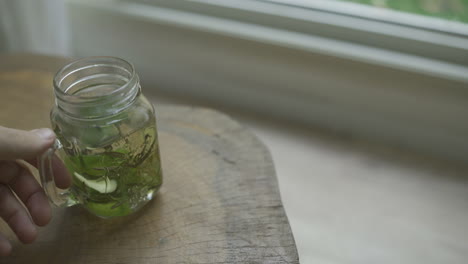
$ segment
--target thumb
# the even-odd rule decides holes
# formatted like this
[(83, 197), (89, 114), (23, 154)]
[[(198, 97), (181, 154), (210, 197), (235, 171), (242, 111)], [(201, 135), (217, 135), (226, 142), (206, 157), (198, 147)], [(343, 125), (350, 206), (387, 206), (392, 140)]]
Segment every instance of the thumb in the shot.
[(34, 158), (43, 153), (46, 149), (52, 145), (55, 139), (55, 135), (51, 129), (44, 128), (28, 131), (13, 129), (0, 126), (0, 160), (30, 159)]

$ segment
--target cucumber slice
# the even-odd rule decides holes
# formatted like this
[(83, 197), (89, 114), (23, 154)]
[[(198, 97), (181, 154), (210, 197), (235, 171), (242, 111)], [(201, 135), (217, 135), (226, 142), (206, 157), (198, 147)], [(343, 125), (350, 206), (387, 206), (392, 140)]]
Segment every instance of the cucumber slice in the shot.
[(75, 177), (79, 179), (81, 181), (87, 186), (101, 193), (110, 193), (114, 192), (117, 188), (117, 182), (114, 180), (110, 180), (106, 177), (102, 180), (89, 180), (84, 177), (76, 172), (74, 172)]

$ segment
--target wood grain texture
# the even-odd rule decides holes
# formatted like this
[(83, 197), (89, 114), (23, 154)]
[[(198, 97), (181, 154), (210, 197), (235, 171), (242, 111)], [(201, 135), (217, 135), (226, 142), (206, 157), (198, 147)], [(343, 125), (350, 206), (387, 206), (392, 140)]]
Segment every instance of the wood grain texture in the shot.
[[(39, 237), (34, 244), (25, 245), (15, 242), (13, 256), (0, 259), (0, 263), (112, 263), (116, 264), (137, 263), (299, 263), (296, 248), (289, 224), (280, 199), (274, 167), (269, 152), (257, 138), (239, 124), (225, 115), (213, 110), (170, 105), (156, 106), (158, 127), (165, 183), (153, 202), (132, 216), (108, 220), (96, 218), (78, 207), (63, 209), (54, 209), (54, 218), (48, 226), (40, 229)], [(2, 112), (0, 116), (1, 125), (26, 129), (48, 126), (48, 112), (53, 102), (51, 82), (53, 72), (64, 63), (65, 59), (28, 55), (0, 56), (0, 83)], [(1, 221), (0, 230), (16, 241), (6, 226)]]

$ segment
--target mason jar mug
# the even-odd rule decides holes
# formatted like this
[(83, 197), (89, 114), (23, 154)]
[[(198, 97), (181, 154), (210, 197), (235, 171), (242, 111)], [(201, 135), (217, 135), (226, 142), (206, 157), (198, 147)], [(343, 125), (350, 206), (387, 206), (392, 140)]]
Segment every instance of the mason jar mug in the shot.
[[(153, 107), (142, 93), (138, 77), (132, 64), (122, 59), (111, 57), (90, 57), (74, 61), (59, 70), (54, 78), (55, 105), (51, 111), (50, 117), (53, 129), (57, 136), (54, 146), (43, 154), (39, 161), (39, 170), (43, 187), (50, 199), (55, 205), (63, 207), (79, 204), (95, 215), (106, 218), (128, 215), (136, 211), (152, 199), (162, 184), (162, 174), (155, 115)], [(54, 182), (54, 159), (60, 159), (72, 178), (72, 186), (66, 190), (57, 189)]]

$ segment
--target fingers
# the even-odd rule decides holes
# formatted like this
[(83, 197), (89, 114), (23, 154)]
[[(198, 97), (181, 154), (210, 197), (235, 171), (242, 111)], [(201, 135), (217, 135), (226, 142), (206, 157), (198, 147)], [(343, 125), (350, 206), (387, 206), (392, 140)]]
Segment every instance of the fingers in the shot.
[[(55, 183), (58, 188), (65, 189), (69, 187), (70, 186), (72, 182), (72, 178), (69, 172), (62, 161), (55, 155), (53, 155), (52, 160), (52, 164)], [(38, 159), (35, 158), (26, 160), (25, 161), (37, 168), (37, 160)]]
[[(51, 209), (44, 191), (31, 174), (28, 169), (17, 164), (14, 160), (19, 159), (24, 159), (28, 160), (33, 159), (41, 154), (52, 145), (55, 139), (54, 133), (49, 129), (39, 129), (31, 131), (16, 130), (0, 126), (0, 215), (10, 227), (22, 243), (31, 243), (37, 238), (37, 230), (34, 223), (41, 226), (46, 224), (50, 221), (51, 215)], [(11, 245), (7, 239), (0, 234), (0, 256), (7, 256), (11, 251)], [(34, 222), (32, 222), (30, 217), (26, 210), (17, 198), (18, 197), (28, 209)], [(59, 181), (63, 185), (67, 184), (66, 180)], [(61, 167), (59, 167), (59, 173), (64, 173), (60, 171)], [(12, 190), (17, 194), (16, 198)]]
[(55, 135), (52, 130), (44, 128), (31, 131), (17, 130), (0, 126), (0, 160), (30, 159), (39, 155), (52, 145), (55, 139)]
[(70, 174), (62, 161), (55, 155), (53, 155), (52, 159), (52, 163), (55, 182), (56, 186), (63, 189), (67, 188), (71, 185), (72, 179), (71, 175)]
[(27, 208), (35, 224), (39, 226), (43, 226), (49, 223), (51, 216), (51, 209), (47, 198), (45, 192), (27, 168), (20, 166), (22, 165), (17, 164), (19, 171), (16, 177), (12, 178), (8, 183), (11, 188), (16, 194)]
[(20, 170), (20, 169), (17, 163), (13, 161), (0, 161), (0, 183), (7, 184), (15, 177), (17, 176)]
[(6, 237), (1, 234), (0, 235), (0, 257), (5, 256), (7, 256), (11, 253), (12, 247), (10, 243), (6, 238)]
[[(44, 191), (29, 171), (29, 170), (13, 161), (0, 161), (0, 171), (3, 177), (0, 180), (0, 215), (15, 233), (19, 240), (24, 243), (30, 243), (34, 241), (37, 235), (37, 231), (24, 207), (20, 203), (7, 185), (8, 184), (27, 208), (35, 224), (42, 226), (47, 224), (51, 218), (51, 209)], [(11, 246), (6, 239), (0, 237), (0, 256), (7, 253), (11, 250)]]
[(34, 241), (37, 235), (37, 231), (35, 225), (31, 221), (25, 209), (24, 208), (15, 197), (9, 188), (5, 184), (0, 184), (0, 215), (15, 233), (19, 240), (24, 243), (30, 243)]

